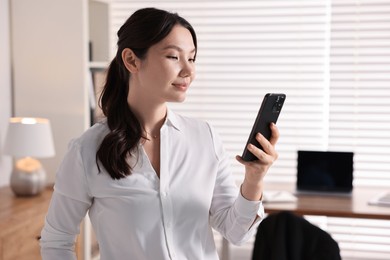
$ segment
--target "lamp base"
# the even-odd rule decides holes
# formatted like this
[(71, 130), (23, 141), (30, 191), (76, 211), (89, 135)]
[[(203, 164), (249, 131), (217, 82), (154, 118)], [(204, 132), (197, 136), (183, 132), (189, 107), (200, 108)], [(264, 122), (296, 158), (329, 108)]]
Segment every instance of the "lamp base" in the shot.
[[(38, 163), (38, 167), (29, 168), (24, 170), (23, 167), (17, 167), (24, 163), (24, 165), (26, 161), (22, 162), (20, 159), (16, 164), (15, 167), (11, 175), (10, 186), (15, 195), (20, 196), (31, 196), (38, 195), (44, 188), (46, 184), (46, 174), (44, 170), (39, 161), (35, 160), (29, 157), (28, 159), (31, 166), (31, 160), (33, 160), (36, 167)], [(27, 160), (26, 158), (21, 160)]]

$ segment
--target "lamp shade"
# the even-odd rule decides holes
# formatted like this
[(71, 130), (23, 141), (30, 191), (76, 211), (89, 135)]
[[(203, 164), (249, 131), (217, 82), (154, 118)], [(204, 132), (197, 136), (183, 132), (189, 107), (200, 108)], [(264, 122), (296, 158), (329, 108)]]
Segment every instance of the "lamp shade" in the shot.
[(4, 153), (16, 157), (23, 157), (28, 156), (41, 158), (54, 156), (55, 154), (53, 139), (50, 122), (48, 119), (40, 118), (29, 118), (13, 117), (15, 118), (10, 118), (5, 142)]

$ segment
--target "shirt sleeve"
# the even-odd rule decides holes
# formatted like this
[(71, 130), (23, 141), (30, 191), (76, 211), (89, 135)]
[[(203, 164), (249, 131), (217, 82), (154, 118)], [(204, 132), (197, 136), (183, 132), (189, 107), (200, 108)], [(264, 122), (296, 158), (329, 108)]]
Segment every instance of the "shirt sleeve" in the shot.
[(210, 125), (215, 151), (218, 161), (218, 170), (217, 175), (210, 212), (211, 225), (227, 239), (230, 243), (237, 245), (241, 245), (250, 239), (255, 233), (260, 222), (264, 217), (264, 209), (261, 201), (250, 201), (244, 198), (236, 185), (230, 169), (230, 163), (228, 154), (224, 149), (221, 141), (218, 135)]
[(54, 190), (46, 217), (44, 226), (41, 232), (40, 247), (41, 245), (41, 255), (43, 260), (55, 259), (64, 260), (71, 260), (76, 259), (74, 248), (76, 237), (80, 232), (80, 224), (90, 207), (92, 202), (92, 198), (89, 194), (85, 177), (84, 169), (80, 153), (79, 145), (76, 143), (71, 143), (67, 153), (64, 158), (57, 172)]

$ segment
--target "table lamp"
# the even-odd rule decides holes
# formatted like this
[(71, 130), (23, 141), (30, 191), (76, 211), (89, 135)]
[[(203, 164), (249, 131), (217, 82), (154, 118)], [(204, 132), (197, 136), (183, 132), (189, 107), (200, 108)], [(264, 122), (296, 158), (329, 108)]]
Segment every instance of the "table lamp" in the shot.
[(40, 118), (28, 118), (14, 117), (9, 120), (4, 149), (4, 153), (15, 158), (15, 162), (13, 170), (11, 174), (10, 185), (16, 196), (31, 196), (39, 194), (42, 191), (46, 184), (46, 173), (40, 162), (36, 158), (40, 158), (51, 157), (55, 155), (53, 140), (50, 123), (48, 119)]

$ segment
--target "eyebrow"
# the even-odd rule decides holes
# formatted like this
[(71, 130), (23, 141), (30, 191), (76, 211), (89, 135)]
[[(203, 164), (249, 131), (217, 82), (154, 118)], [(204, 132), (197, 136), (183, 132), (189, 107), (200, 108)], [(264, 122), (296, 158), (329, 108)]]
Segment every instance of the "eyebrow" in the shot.
[[(183, 52), (183, 49), (175, 45), (167, 45), (167, 46), (163, 48), (163, 50), (172, 49), (174, 49), (181, 52), (182, 50)], [(196, 50), (195, 47), (194, 49), (189, 52), (193, 53), (197, 51)]]

